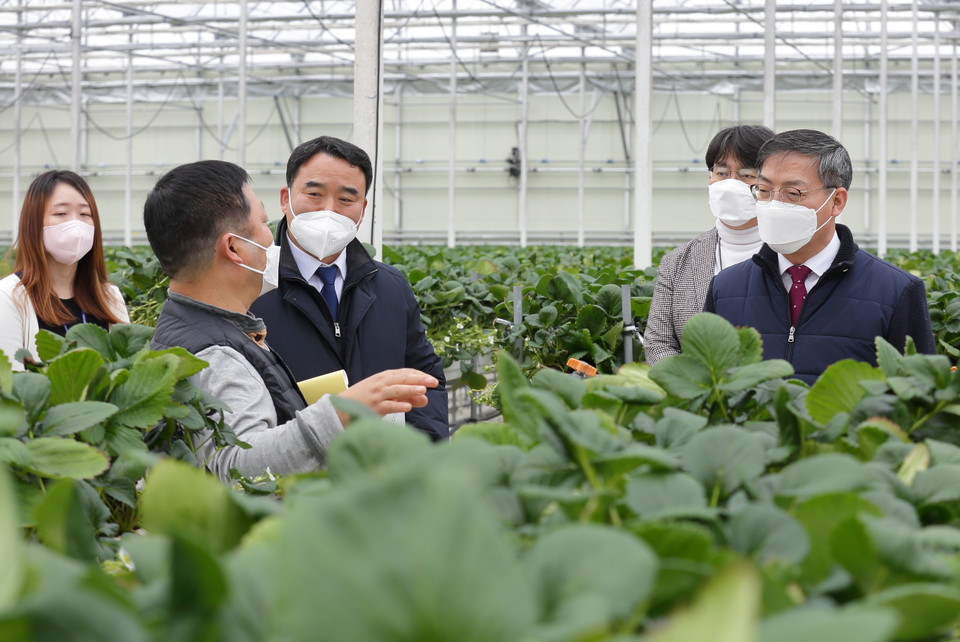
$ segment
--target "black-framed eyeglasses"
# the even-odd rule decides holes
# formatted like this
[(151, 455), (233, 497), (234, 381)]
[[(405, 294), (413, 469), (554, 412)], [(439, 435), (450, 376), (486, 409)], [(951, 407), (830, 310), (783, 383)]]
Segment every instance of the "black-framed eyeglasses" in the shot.
[(773, 189), (757, 184), (755, 184), (750, 187), (751, 192), (756, 200), (761, 202), (772, 201), (778, 193), (781, 201), (788, 204), (798, 204), (801, 199), (808, 194), (814, 192), (835, 189), (834, 187), (826, 187), (803, 191), (793, 187), (782, 187), (777, 189)]

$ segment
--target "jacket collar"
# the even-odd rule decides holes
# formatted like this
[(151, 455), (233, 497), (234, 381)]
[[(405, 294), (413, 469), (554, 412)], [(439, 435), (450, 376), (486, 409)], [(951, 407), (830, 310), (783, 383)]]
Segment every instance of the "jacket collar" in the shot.
[[(839, 266), (851, 267), (859, 247), (855, 242), (849, 228), (844, 225), (836, 223), (836, 231), (840, 241), (840, 247), (828, 273), (832, 271)], [(779, 275), (780, 273), (777, 253), (764, 243), (758, 253), (753, 257), (755, 262), (772, 274)]]
[[(358, 239), (354, 239), (347, 245), (347, 276), (344, 287), (360, 280), (377, 270), (376, 264), (362, 243)], [(276, 230), (275, 241), (281, 247), (280, 260), (280, 269), (281, 277), (285, 279), (294, 279), (305, 283), (290, 247), (290, 242), (287, 232), (286, 217), (279, 219)]]

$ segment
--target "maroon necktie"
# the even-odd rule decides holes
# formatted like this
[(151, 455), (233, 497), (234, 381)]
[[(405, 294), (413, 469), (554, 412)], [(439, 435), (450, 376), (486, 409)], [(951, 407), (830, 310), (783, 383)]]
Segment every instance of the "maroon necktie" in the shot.
[(791, 316), (791, 324), (796, 325), (801, 310), (807, 293), (805, 281), (812, 269), (804, 265), (794, 265), (786, 269), (792, 278), (792, 285), (789, 293)]

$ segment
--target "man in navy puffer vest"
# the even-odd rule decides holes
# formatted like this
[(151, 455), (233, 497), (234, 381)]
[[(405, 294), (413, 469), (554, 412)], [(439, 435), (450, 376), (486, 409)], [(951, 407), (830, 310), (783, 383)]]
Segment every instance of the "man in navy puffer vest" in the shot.
[(935, 343), (931, 329), (924, 286), (920, 279), (858, 248), (849, 229), (835, 222), (847, 203), (853, 167), (846, 149), (833, 137), (815, 130), (786, 131), (769, 140), (760, 150), (758, 182), (752, 188), (757, 202), (758, 226), (764, 245), (752, 259), (718, 272), (710, 286), (703, 310), (718, 313), (736, 326), (752, 326), (762, 335), (764, 359), (782, 358), (792, 363), (797, 377), (811, 384), (829, 365), (847, 358), (876, 364), (875, 336), (882, 337), (903, 352), (907, 336), (914, 339), (918, 352), (935, 354)]

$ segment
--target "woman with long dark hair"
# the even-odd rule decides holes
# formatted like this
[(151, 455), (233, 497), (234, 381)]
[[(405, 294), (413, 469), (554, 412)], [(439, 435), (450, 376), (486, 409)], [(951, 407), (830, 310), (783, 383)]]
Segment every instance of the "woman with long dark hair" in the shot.
[(42, 328), (64, 336), (69, 327), (78, 323), (93, 323), (105, 328), (114, 323), (130, 322), (120, 291), (108, 282), (103, 252), (100, 220), (94, 196), (84, 178), (69, 170), (52, 170), (39, 175), (28, 188), (20, 214), (14, 273), (0, 280), (0, 349), (11, 362), (15, 370), (23, 370), (23, 364), (15, 359), (16, 351), (25, 348), (36, 358), (36, 335)]

